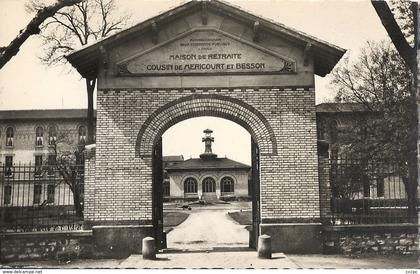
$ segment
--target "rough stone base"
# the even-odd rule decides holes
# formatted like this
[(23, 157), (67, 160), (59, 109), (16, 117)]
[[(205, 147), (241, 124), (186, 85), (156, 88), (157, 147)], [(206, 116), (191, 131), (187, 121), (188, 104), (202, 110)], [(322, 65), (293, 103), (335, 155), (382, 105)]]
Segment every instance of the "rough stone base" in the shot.
[(324, 254), (335, 254), (356, 255), (368, 253), (391, 254), (401, 254), (408, 255), (417, 253), (419, 251), (418, 230), (418, 226), (414, 224), (387, 224), (379, 225), (376, 224), (372, 225), (359, 225), (337, 226), (324, 227), (323, 237), (324, 239)]
[(272, 242), (272, 248), (273, 252), (282, 252), (290, 254), (318, 254), (322, 253), (322, 239), (321, 234), (322, 228), (321, 224), (315, 223), (280, 223), (276, 224), (260, 224), (260, 231), (261, 235), (265, 234), (271, 236)]
[(31, 260), (54, 259), (61, 261), (65, 261), (77, 258), (87, 258), (91, 259), (98, 258), (103, 258), (106, 256), (96, 249), (92, 241), (92, 231), (47, 231), (45, 232), (30, 232), (8, 233), (0, 235), (0, 245), (1, 249), (0, 256), (0, 262), (6, 262), (26, 260)]
[(146, 237), (154, 237), (154, 231), (152, 225), (117, 225), (113, 226), (92, 226), (93, 238), (94, 242), (97, 248), (103, 252), (107, 253), (110, 256), (116, 258), (123, 258), (128, 256), (131, 254), (142, 254), (142, 239)]

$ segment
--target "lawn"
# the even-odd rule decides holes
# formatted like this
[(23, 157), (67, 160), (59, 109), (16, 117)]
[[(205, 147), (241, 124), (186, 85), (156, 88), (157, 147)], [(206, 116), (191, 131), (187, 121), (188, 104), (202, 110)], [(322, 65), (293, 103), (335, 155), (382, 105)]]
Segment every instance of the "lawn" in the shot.
[(177, 226), (183, 222), (188, 218), (189, 214), (184, 212), (164, 212), (163, 220), (164, 226), (165, 227), (173, 227)]
[(242, 225), (251, 225), (252, 223), (252, 211), (237, 211), (233, 212), (229, 212), (228, 215), (237, 222)]

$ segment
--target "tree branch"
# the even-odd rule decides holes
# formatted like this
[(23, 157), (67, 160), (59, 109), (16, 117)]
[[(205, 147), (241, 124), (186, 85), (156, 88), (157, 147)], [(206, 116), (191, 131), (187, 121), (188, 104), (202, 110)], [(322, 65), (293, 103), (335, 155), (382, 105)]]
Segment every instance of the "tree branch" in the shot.
[(381, 21), (382, 24), (386, 30), (398, 52), (412, 72), (416, 71), (415, 70), (416, 64), (416, 53), (415, 49), (410, 46), (401, 30), (392, 13), (387, 3), (383, 0), (371, 0), (372, 5)]
[(1, 50), (0, 55), (0, 69), (14, 56), (17, 54), (20, 49), (20, 46), (32, 35), (39, 34), (40, 30), (40, 25), (48, 18), (52, 16), (59, 10), (64, 7), (73, 5), (84, 0), (57, 0), (57, 2), (38, 11), (34, 18), (29, 22), (25, 29), (21, 30), (17, 37), (11, 41), (9, 45)]

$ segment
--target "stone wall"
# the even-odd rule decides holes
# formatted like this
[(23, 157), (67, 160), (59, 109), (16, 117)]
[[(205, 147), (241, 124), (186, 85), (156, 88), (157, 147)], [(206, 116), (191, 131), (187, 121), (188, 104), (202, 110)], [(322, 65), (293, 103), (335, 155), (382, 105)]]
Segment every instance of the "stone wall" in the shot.
[(69, 231), (22, 232), (0, 234), (1, 252), (0, 262), (27, 260), (56, 259), (54, 260), (85, 259), (116, 258), (125, 258), (132, 254), (141, 254), (142, 246), (142, 239), (146, 237), (154, 236), (152, 226), (117, 226), (100, 226), (92, 227), (91, 230)]
[(101, 253), (97, 252), (94, 248), (92, 237), (92, 231), (74, 231), (70, 232), (56, 231), (54, 232), (41, 232), (11, 233), (0, 235), (1, 243), (1, 262), (38, 259), (50, 259), (65, 260), (77, 258), (93, 258), (100, 257)]
[(364, 225), (346, 226), (324, 227), (324, 253), (329, 254), (334, 254), (357, 255), (369, 253), (392, 254), (402, 254), (406, 255), (415, 253), (419, 250), (418, 227), (417, 225), (406, 225), (394, 224), (392, 225)]

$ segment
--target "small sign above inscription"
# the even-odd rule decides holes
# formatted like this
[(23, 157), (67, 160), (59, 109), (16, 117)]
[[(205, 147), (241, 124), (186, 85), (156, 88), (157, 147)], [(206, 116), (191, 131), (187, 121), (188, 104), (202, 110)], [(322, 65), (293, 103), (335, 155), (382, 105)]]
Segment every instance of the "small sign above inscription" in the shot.
[(295, 72), (295, 62), (258, 46), (217, 30), (196, 30), (169, 41), (150, 50), (118, 63), (119, 75), (171, 75), (186, 74), (190, 75), (201, 74), (238, 74), (271, 73), (291, 73)]

